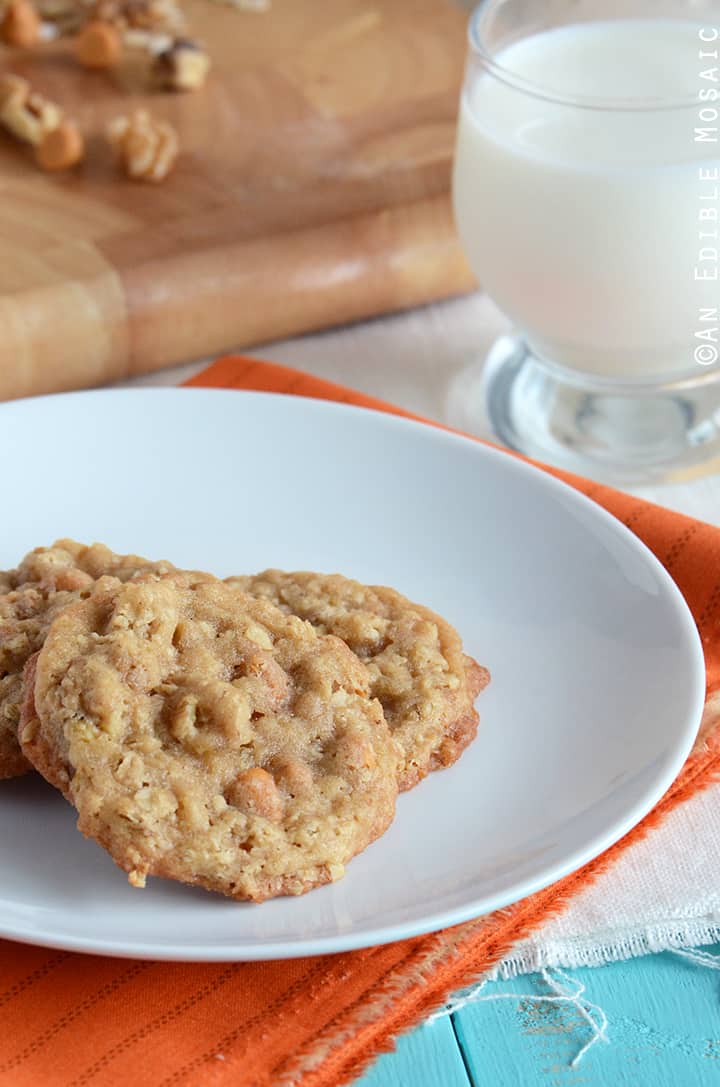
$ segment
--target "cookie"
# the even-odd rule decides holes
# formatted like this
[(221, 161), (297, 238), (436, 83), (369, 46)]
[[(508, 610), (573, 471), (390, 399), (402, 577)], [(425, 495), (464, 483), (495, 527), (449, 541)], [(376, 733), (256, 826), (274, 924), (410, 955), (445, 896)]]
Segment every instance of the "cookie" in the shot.
[(87, 547), (72, 540), (59, 540), (52, 547), (35, 549), (24, 558), (17, 569), (0, 574), (0, 779), (19, 776), (31, 768), (22, 754), (16, 737), (22, 697), (22, 673), (27, 659), (41, 647), (50, 624), (63, 608), (88, 594), (99, 577), (111, 574), (125, 582), (141, 572), (168, 572), (174, 568), (168, 563), (153, 563), (134, 555), (118, 556), (100, 543)]
[(388, 724), (403, 753), (399, 767), (399, 787), (404, 790), (412, 787), (431, 771), (453, 764), (476, 735), (479, 720), (473, 702), (489, 680), (489, 673), (463, 652), (461, 639), (452, 626), (427, 608), (415, 604), (391, 588), (364, 585), (337, 574), (326, 575), (307, 572), (289, 573), (271, 569), (255, 576), (230, 578), (227, 582), (308, 621), (319, 631), (340, 637), (365, 664), (371, 675), (371, 693), (381, 701)]
[(54, 622), (41, 651), (28, 666), (20, 738), (25, 756), (76, 806), (79, 830), (104, 846), (137, 887), (150, 874), (194, 884), (234, 898), (260, 901), (276, 895), (299, 894), (340, 877), (348, 860), (384, 831), (394, 816), (398, 751), (377, 701), (369, 697), (369, 677), (363, 665), (339, 639), (320, 635), (310, 624), (215, 580), (198, 582), (189, 575), (176, 574), (129, 583), (104, 578), (87, 600), (67, 608)]

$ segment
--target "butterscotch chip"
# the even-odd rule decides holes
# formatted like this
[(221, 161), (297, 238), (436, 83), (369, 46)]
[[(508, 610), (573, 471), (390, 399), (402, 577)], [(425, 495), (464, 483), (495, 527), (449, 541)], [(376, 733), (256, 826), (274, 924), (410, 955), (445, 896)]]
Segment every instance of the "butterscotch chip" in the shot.
[(403, 750), (399, 766), (399, 788), (411, 788), (430, 771), (453, 764), (476, 734), (479, 719), (473, 701), (489, 680), (489, 673), (463, 652), (461, 639), (452, 626), (430, 610), (415, 604), (391, 588), (363, 585), (342, 576), (269, 570), (256, 576), (229, 578), (228, 582), (312, 623), (320, 632), (340, 637), (366, 665), (371, 677), (371, 693), (380, 700), (391, 731)]
[(57, 171), (67, 169), (77, 164), (84, 156), (84, 142), (81, 132), (74, 123), (67, 121), (62, 121), (58, 127), (46, 134), (36, 149), (36, 159), (41, 168), (48, 171)]
[(220, 582), (178, 573), (124, 584), (110, 577), (102, 580), (89, 598), (64, 610), (54, 622), (40, 653), (28, 665), (20, 737), (26, 757), (77, 807), (79, 830), (104, 846), (137, 887), (152, 874), (205, 887), (234, 898), (260, 901), (279, 894), (300, 894), (340, 876), (347, 861), (386, 829), (395, 813), (397, 751), (378, 702), (368, 696), (369, 676), (363, 665), (340, 640), (318, 634), (310, 624)]
[(27, 772), (30, 768), (19, 747), (17, 734), (22, 698), (22, 678), (24, 666), (30, 657), (41, 648), (52, 621), (64, 608), (88, 595), (97, 580), (104, 575), (112, 574), (123, 582), (148, 571), (168, 572), (174, 568), (168, 563), (152, 563), (140, 557), (117, 555), (99, 543), (88, 547), (71, 540), (61, 540), (48, 548), (39, 548), (27, 554), (18, 568), (0, 575), (0, 728), (0, 779), (13, 777)]
[(122, 50), (122, 41), (119, 33), (111, 24), (98, 21), (88, 22), (79, 34), (75, 46), (75, 52), (78, 62), (85, 67), (96, 69), (105, 69), (113, 67), (118, 63)]
[(4, 15), (0, 24), (0, 35), (7, 44), (18, 47), (27, 48), (34, 46), (41, 38), (41, 20), (33, 4), (26, 0), (10, 0), (5, 9)]

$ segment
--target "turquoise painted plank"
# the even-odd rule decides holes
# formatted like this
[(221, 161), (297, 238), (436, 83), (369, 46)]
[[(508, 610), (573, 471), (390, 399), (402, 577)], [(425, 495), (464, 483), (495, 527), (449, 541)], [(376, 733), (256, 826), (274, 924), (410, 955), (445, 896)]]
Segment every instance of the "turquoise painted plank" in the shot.
[(357, 1087), (469, 1087), (469, 1081), (450, 1019), (446, 1018), (421, 1026), (411, 1033), (400, 1037), (395, 1051), (383, 1055), (366, 1074), (357, 1081)]
[[(574, 969), (568, 973), (586, 986), (585, 997), (605, 1010), (608, 1020), (608, 1044), (597, 1043), (574, 1071), (569, 1064), (591, 1034), (577, 1010), (569, 1005), (544, 1005), (529, 1001), (500, 1000), (468, 1006), (454, 1015), (455, 1029), (475, 1087), (607, 1087), (717, 1087), (720, 1082), (720, 973), (693, 965), (667, 952), (600, 968)], [(485, 991), (488, 995), (501, 992), (540, 994), (549, 991), (539, 974), (511, 981), (491, 983)], [(392, 1080), (375, 1079), (372, 1087), (390, 1087)], [(706, 950), (720, 955), (720, 945)]]
[[(368, 1074), (358, 1082), (361, 1087), (468, 1087), (468, 1081), (456, 1043), (456, 1034), (475, 1087), (607, 1087), (708, 1087), (720, 1084), (720, 973), (698, 967), (668, 953), (599, 968), (570, 971), (571, 976), (586, 985), (585, 997), (603, 1008), (609, 1021), (607, 1046), (598, 1042), (574, 1071), (569, 1064), (589, 1035), (586, 1024), (574, 1008), (513, 1001), (485, 1002), (468, 1007), (454, 1016), (455, 1033), (447, 1019), (420, 1028), (398, 1041), (398, 1051), (381, 1057)], [(486, 988), (488, 994), (503, 992), (541, 994), (549, 991), (538, 974), (508, 982), (496, 982)], [(720, 945), (704, 949), (720, 957)]]

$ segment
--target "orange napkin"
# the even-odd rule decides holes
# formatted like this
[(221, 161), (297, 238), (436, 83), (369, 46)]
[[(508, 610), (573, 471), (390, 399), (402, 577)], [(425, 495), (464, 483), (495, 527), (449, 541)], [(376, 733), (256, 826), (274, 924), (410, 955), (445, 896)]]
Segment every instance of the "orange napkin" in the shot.
[[(554, 472), (610, 510), (648, 544), (672, 574), (691, 607), (702, 636), (708, 671), (708, 700), (701, 734), (679, 778), (654, 810), (640, 825), (603, 855), (566, 879), (504, 910), (440, 933), (349, 954), (273, 963), (192, 965), (126, 961), (46, 950), (0, 941), (0, 1087), (108, 1087), (127, 1083), (143, 1087), (337, 1087), (357, 1076), (376, 1055), (391, 1046), (392, 1036), (411, 1027), (445, 1000), (448, 993), (472, 981), (604, 869), (632, 842), (645, 834), (673, 807), (713, 780), (720, 771), (720, 695), (712, 697), (720, 685), (720, 530), (593, 483)], [(337, 400), (401, 414), (397, 408), (285, 368), (248, 359), (228, 358), (215, 364), (188, 384), (262, 390)]]

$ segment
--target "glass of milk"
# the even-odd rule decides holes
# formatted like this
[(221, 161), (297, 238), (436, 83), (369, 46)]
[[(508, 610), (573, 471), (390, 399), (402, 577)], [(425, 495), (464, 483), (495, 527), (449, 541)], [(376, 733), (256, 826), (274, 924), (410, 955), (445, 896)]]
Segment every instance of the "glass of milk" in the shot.
[(496, 434), (514, 449), (599, 478), (629, 481), (681, 478), (720, 451), (720, 0), (483, 0), (470, 19), (468, 63), (460, 108), (453, 186), (456, 223), (468, 260), (482, 287), (510, 321), (513, 331), (496, 342), (487, 358), (460, 376), (451, 398), (455, 423), (478, 430), (483, 404)]

